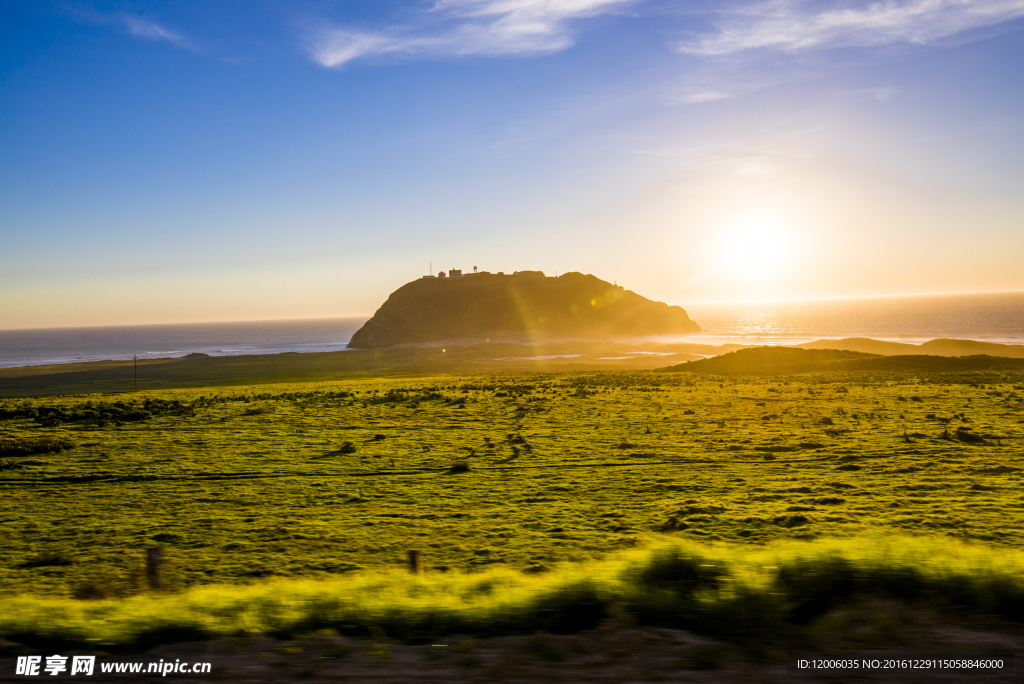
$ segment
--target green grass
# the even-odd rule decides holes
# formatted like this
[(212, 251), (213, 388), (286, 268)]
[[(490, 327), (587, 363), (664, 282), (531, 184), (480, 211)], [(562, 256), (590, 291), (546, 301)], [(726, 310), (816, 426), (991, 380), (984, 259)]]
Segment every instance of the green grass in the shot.
[[(1019, 550), (1024, 542), (1021, 441), (1024, 436), (1024, 375), (1009, 373), (847, 373), (764, 379), (639, 372), (614, 372), (374, 379), (0, 400), (0, 496), (0, 616), (0, 633), (13, 640), (62, 639), (98, 638), (116, 643), (247, 631), (297, 633), (324, 625), (340, 631), (376, 620), (408, 638), (453, 628), (480, 634), (581, 629), (624, 601), (641, 621), (740, 637), (743, 624), (800, 624), (857, 593), (900, 593), (909, 601), (942, 594), (950, 604), (1019, 619)], [(714, 544), (702, 553), (729, 573), (707, 572), (672, 558), (649, 558), (649, 574), (622, 575), (630, 551), (668, 544)], [(145, 589), (143, 558), (153, 545), (163, 546), (170, 596), (153, 598)], [(421, 549), (426, 576), (413, 580), (400, 572), (409, 548)], [(817, 559), (809, 566), (773, 559), (803, 548)], [(760, 577), (756, 563), (790, 568)], [(379, 600), (359, 593), (380, 582)], [(886, 534), (900, 537), (896, 545), (879, 542)], [(501, 587), (473, 594), (467, 587)]]
[[(427, 569), (473, 571), (497, 565), (520, 569), (601, 558), (614, 551), (656, 541), (666, 536), (760, 544), (777, 540), (852, 535), (875, 531), (938, 534), (1016, 547), (1024, 541), (1021, 442), (1024, 429), (1020, 377), (1000, 374), (804, 376), (787, 380), (736, 380), (651, 373), (590, 373), (368, 380), (0, 401), (0, 440), (79, 444), (64, 451), (5, 457), (0, 475), (0, 528), (7, 543), (0, 550), (0, 592), (68, 596), (87, 583), (114, 595), (134, 592), (146, 546), (162, 545), (169, 560), (168, 579), (178, 587), (275, 577), (324, 578), (365, 568), (383, 569), (403, 563), (406, 548), (421, 548)], [(25, 563), (48, 552), (75, 559), (70, 565), (30, 567)]]
[[(759, 648), (809, 638), (826, 614), (855, 602), (873, 599), (945, 612), (954, 623), (979, 615), (1024, 622), (1024, 553), (934, 538), (885, 536), (802, 542), (776, 542), (766, 546), (710, 545), (687, 541), (619, 553), (599, 562), (560, 565), (545, 573), (525, 574), (503, 566), (476, 573), (430, 573), (421, 576), (373, 571), (323, 580), (273, 580), (247, 585), (195, 587), (180, 593), (143, 595), (116, 600), (79, 601), (49, 597), (18, 596), (0, 599), (0, 634), (13, 643), (36, 647), (92, 646), (112, 650), (170, 641), (260, 635), (294, 639), (325, 632), (424, 643), (449, 634), (485, 636), (539, 632), (568, 633), (597, 627), (610, 617), (628, 615), (635, 624), (686, 629)], [(545, 651), (537, 657), (557, 658), (558, 653)]]
[(314, 353), (294, 353), (151, 359), (134, 364), (132, 360), (99, 361), (53, 365), (0, 368), (0, 397), (34, 396), (164, 389), (222, 387), (284, 383), (309, 383), (357, 377), (369, 379), (445, 374), (520, 373), (526, 372), (619, 369), (650, 369), (699, 357), (694, 354), (722, 353), (737, 345), (718, 347), (697, 344), (621, 343), (602, 341), (564, 342), (522, 339), (515, 341), (496, 339), (428, 345), (408, 345), (391, 348)]

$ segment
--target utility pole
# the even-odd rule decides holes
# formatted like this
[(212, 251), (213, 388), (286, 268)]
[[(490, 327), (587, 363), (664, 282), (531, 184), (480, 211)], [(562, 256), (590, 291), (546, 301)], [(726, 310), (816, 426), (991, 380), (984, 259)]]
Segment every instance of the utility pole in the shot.
[(133, 356), (134, 360), (134, 376), (135, 392), (139, 391), (138, 390), (137, 364), (137, 354)]

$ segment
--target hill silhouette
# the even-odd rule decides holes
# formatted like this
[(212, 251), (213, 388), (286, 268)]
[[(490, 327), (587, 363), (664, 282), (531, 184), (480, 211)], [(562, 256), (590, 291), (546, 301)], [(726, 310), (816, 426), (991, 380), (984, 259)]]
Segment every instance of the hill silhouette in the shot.
[(899, 355), (959, 356), (983, 355), (1014, 358), (1024, 358), (1024, 345), (1012, 345), (961, 339), (934, 339), (919, 345), (904, 343), (875, 340), (868, 338), (848, 338), (839, 340), (820, 340), (795, 346), (804, 349), (831, 349), (855, 351), (886, 356)]
[(671, 366), (659, 369), (668, 372), (686, 372), (722, 375), (777, 375), (830, 371), (961, 371), (1001, 369), (1024, 370), (1024, 359), (1018, 359), (980, 355), (953, 357), (915, 354), (885, 356), (845, 350), (827, 349), (805, 349), (790, 347), (758, 347), (736, 351), (716, 357)]
[(757, 347), (740, 350), (714, 357), (668, 367), (662, 370), (669, 371), (690, 372), (727, 375), (732, 374), (786, 374), (832, 370), (839, 364), (853, 360), (872, 359), (877, 356), (858, 352), (830, 349), (807, 350), (798, 348), (780, 347)]
[(453, 278), (427, 278), (410, 282), (395, 291), (366, 324), (354, 334), (348, 346), (354, 348), (369, 348), (457, 339), (534, 335), (591, 339), (699, 332), (700, 328), (682, 308), (651, 300), (591, 275), (574, 272), (548, 278), (540, 271), (526, 271), (511, 275), (482, 273)]

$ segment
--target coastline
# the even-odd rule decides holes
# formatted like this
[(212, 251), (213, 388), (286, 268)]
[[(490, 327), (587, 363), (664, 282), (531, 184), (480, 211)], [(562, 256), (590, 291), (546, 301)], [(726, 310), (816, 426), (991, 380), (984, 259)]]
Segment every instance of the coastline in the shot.
[[(127, 393), (139, 391), (246, 385), (275, 385), (333, 381), (345, 379), (536, 372), (650, 371), (755, 347), (735, 344), (714, 345), (670, 342), (536, 340), (469, 340), (379, 348), (308, 352), (259, 353), (211, 356), (203, 355), (131, 359), (114, 359), (0, 368), (0, 397), (16, 397), (100, 393)], [(921, 346), (902, 345), (863, 338), (838, 341), (821, 340), (796, 347), (800, 349), (840, 349), (885, 357), (903, 358), (908, 364), (914, 359), (960, 357), (1016, 360), (1024, 359), (1024, 345), (995, 345), (967, 340), (934, 340)]]
[[(834, 300), (681, 304), (702, 329), (701, 333), (610, 339), (606, 344), (644, 348), (654, 345), (694, 345), (703, 347), (800, 346), (820, 341), (865, 338), (878, 342), (920, 345), (939, 339), (956, 339), (995, 344), (1024, 345), (1024, 293), (846, 299)], [(369, 316), (312, 319), (22, 330), (0, 330), (0, 369), (20, 367), (108, 361), (178, 359), (194, 352), (220, 357), (353, 352), (346, 345)], [(567, 338), (523, 339), (543, 347), (570, 342)], [(484, 340), (448, 340), (445, 344), (477, 344)]]

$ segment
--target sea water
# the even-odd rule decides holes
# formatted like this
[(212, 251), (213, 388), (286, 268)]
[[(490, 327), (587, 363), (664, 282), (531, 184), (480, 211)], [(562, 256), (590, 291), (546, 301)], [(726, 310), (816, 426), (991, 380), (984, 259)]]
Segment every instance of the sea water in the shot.
[[(815, 340), (860, 337), (917, 344), (936, 338), (968, 339), (1009, 344), (1024, 344), (1024, 292), (997, 294), (880, 297), (787, 301), (726, 303), (680, 303), (704, 331), (697, 334), (642, 339), (664, 342), (679, 341), (706, 344), (799, 344)], [(179, 357), (194, 352), (218, 355), (335, 351), (344, 350), (351, 337), (367, 318), (326, 319), (0, 331), (0, 367), (117, 359)]]
[(143, 359), (180, 357), (196, 352), (208, 354), (212, 356), (293, 352), (316, 352), (344, 350), (348, 342), (367, 318), (336, 318), (273, 321), (181, 324), (24, 330), (0, 330), (0, 367), (6, 367), (105, 360)]
[(703, 333), (672, 338), (673, 340), (717, 344), (730, 343), (760, 345), (799, 344), (816, 340), (864, 337), (880, 340), (917, 344), (938, 338), (965, 339), (1006, 344), (1024, 344), (1024, 292), (991, 294), (931, 295), (874, 297), (754, 302), (681, 304), (702, 329)]

